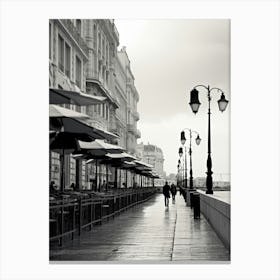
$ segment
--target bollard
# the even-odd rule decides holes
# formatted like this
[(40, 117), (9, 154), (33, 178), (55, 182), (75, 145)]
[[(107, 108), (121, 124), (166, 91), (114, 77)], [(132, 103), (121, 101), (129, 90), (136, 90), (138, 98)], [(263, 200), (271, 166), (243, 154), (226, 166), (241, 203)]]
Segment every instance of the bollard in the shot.
[(193, 192), (191, 192), (189, 193), (190, 197), (190, 206), (192, 210), (193, 207)]
[(199, 193), (195, 192), (194, 192), (192, 196), (193, 205), (194, 213), (194, 219), (200, 219), (200, 198)]

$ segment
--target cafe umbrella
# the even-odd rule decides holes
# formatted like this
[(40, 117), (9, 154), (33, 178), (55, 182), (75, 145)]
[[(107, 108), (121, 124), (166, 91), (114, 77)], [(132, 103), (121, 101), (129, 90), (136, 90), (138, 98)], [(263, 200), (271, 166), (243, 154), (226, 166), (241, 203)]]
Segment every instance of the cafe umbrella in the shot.
[(103, 161), (103, 162), (108, 163), (115, 167), (115, 181), (114, 183), (116, 189), (117, 187), (117, 178), (118, 168), (122, 170), (122, 166), (123, 162), (131, 162), (137, 159), (137, 158), (127, 153), (123, 152), (121, 153), (116, 153), (118, 154), (110, 153), (106, 154), (106, 158)]
[(103, 139), (103, 136), (93, 131), (92, 127), (83, 122), (81, 122), (89, 118), (87, 115), (72, 111), (62, 107), (54, 105), (50, 105), (50, 113), (49, 111), (50, 119), (50, 150), (58, 153), (62, 156), (60, 157), (61, 163), (61, 191), (63, 191), (65, 187), (64, 168), (65, 154), (69, 154), (80, 149), (79, 145), (78, 140), (87, 141), (92, 141), (96, 139)]
[[(104, 142), (103, 140), (97, 140), (89, 142), (79, 141), (78, 140), (80, 150), (75, 152), (76, 156), (74, 155), (76, 159), (80, 158), (87, 159), (87, 163), (89, 163), (95, 160), (95, 185), (97, 189), (97, 184), (98, 180), (97, 175), (97, 171), (98, 161), (99, 161), (105, 158), (105, 157), (108, 153), (113, 154), (118, 154), (124, 151), (122, 147)], [(106, 173), (107, 183), (108, 181), (108, 163), (106, 163)]]
[(89, 95), (73, 91), (69, 91), (67, 90), (50, 88), (49, 91), (49, 103), (52, 104), (72, 104), (82, 106), (97, 104), (103, 103), (106, 99), (105, 97)]

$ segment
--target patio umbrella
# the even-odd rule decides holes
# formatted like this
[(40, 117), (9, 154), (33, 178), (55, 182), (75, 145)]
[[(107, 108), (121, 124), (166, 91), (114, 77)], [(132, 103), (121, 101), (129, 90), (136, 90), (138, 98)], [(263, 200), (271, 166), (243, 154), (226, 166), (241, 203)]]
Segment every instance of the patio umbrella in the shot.
[[(85, 156), (82, 157), (88, 159), (87, 163), (91, 163), (90, 162), (89, 160), (94, 159), (95, 159), (96, 167), (96, 187), (98, 182), (97, 175), (97, 170), (98, 160), (103, 159), (104, 159), (106, 154), (108, 153), (117, 154), (121, 153), (124, 149), (123, 148), (119, 146), (106, 143), (104, 141), (100, 140), (94, 140), (96, 141), (87, 142), (79, 141), (79, 145), (80, 149), (79, 153), (85, 153)], [(108, 163), (106, 163), (106, 174), (108, 171), (107, 167)], [(107, 174), (106, 175), (108, 178)]]
[(105, 97), (95, 96), (80, 93), (73, 91), (69, 91), (61, 89), (56, 89), (50, 88), (49, 91), (49, 103), (52, 104), (73, 104), (83, 106), (96, 104), (104, 102), (106, 99)]
[(136, 160), (136, 157), (133, 156), (127, 153), (123, 152), (121, 153), (116, 154), (110, 153), (106, 154), (106, 159), (103, 161), (109, 163), (113, 166), (115, 167), (115, 187), (117, 187), (117, 170), (118, 168), (122, 169), (122, 166), (125, 161), (130, 162)]
[(79, 144), (81, 148), (81, 150), (87, 151), (89, 153), (93, 155), (104, 155), (104, 156), (108, 153), (114, 154), (118, 154), (125, 150), (122, 147), (115, 145), (110, 144), (105, 142), (101, 140), (94, 140), (96, 141), (87, 142), (79, 141)]
[(72, 118), (83, 120), (90, 119), (90, 118), (88, 115), (71, 110), (57, 105), (54, 105), (50, 104), (49, 107), (49, 116), (50, 118), (54, 117), (59, 118), (67, 117)]
[(106, 154), (106, 157), (110, 160), (128, 161), (133, 161), (137, 159), (137, 158), (127, 153), (123, 152), (122, 153), (114, 154), (110, 153)]
[(56, 152), (60, 154), (70, 154), (74, 152), (74, 151), (78, 151), (81, 149), (80, 148), (77, 137), (79, 138), (79, 135), (75, 134), (76, 133), (62, 132), (55, 132), (55, 134), (52, 133), (54, 132), (50, 132), (50, 143), (49, 141), (51, 151)]
[(104, 139), (104, 137), (90, 126), (83, 121), (88, 120), (90, 116), (77, 112), (58, 106), (54, 105), (49, 106), (50, 112), (49, 110), (50, 124), (50, 130), (57, 131), (66, 133), (72, 134), (79, 140), (86, 141), (92, 141), (96, 139)]
[[(53, 130), (60, 130), (62, 126), (66, 132), (69, 127), (71, 133), (76, 127), (80, 128), (84, 133), (90, 134), (96, 139), (100, 139), (113, 140), (120, 137), (116, 135), (103, 129), (94, 127), (92, 124), (91, 119), (88, 115), (71, 110), (55, 105), (49, 105), (50, 128)], [(85, 126), (81, 128), (81, 122)], [(87, 140), (79, 139), (85, 141), (91, 141)]]
[(151, 165), (145, 162), (137, 160), (136, 159), (134, 163), (136, 164), (137, 168), (137, 169), (142, 170), (152, 170), (153, 166), (154, 165)]
[(69, 154), (80, 149), (79, 145), (78, 140), (88, 141), (92, 141), (97, 138), (102, 139), (103, 137), (93, 131), (92, 127), (80, 121), (90, 118), (87, 115), (72, 111), (59, 106), (54, 105), (50, 105), (50, 130), (51, 128), (50, 137), (50, 150), (59, 153), (61, 156), (61, 190), (63, 191), (65, 186), (64, 169), (65, 154)]

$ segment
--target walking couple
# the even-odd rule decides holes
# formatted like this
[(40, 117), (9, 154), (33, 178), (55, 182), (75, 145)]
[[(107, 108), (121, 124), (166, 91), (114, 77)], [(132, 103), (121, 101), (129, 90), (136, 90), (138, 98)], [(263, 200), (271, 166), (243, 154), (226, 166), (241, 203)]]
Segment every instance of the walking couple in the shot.
[(175, 198), (177, 191), (176, 186), (172, 183), (171, 187), (169, 186), (167, 181), (166, 181), (164, 186), (163, 187), (163, 193), (165, 201), (165, 206), (168, 207), (169, 205), (170, 191), (172, 195), (172, 197), (173, 202), (175, 202)]

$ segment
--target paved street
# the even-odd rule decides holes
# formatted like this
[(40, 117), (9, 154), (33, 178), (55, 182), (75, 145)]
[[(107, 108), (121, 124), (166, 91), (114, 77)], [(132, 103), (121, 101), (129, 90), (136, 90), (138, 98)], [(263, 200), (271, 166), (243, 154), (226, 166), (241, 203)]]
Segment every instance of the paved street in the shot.
[(127, 211), (105, 223), (101, 226), (95, 226), (91, 232), (85, 232), (81, 237), (69, 242), (61, 249), (54, 249), (50, 251), (50, 260), (79, 261), (102, 261), (127, 262), (136, 261), (141, 263), (145, 262), (178, 261), (182, 262), (191, 261), (199, 262), (206, 261), (230, 261), (230, 255), (221, 242), (211, 227), (202, 215), (200, 220), (193, 220), (193, 212), (190, 208), (185, 206), (184, 199), (177, 194), (175, 204), (170, 200), (169, 208), (165, 208), (162, 195), (157, 195), (146, 202)]

